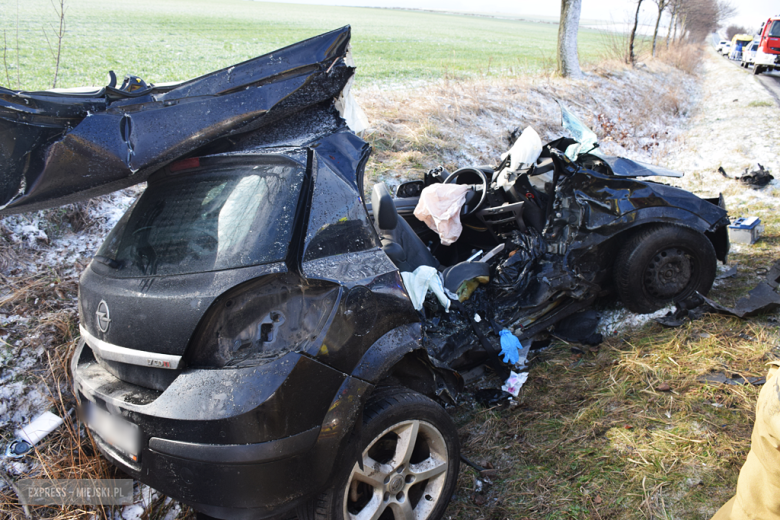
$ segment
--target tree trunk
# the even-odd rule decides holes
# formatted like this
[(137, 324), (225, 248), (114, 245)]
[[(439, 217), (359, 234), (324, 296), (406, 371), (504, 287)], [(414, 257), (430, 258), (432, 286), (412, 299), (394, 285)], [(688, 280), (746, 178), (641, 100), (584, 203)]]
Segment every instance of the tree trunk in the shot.
[(659, 0), (658, 5), (659, 12), (658, 15), (654, 30), (652, 44), (652, 56), (655, 57), (656, 45), (657, 38), (660, 21), (662, 16), (663, 12), (667, 5), (664, 0)]
[(629, 62), (632, 66), (635, 62), (634, 45), (636, 31), (638, 26), (638, 19), (641, 6), (642, 0), (638, 0), (636, 13), (635, 18), (634, 25), (630, 34), (629, 43)]
[(673, 7), (673, 9), (670, 22), (667, 33), (666, 40), (666, 48), (668, 48), (669, 47), (670, 39), (672, 32), (672, 27), (675, 23), (676, 25), (677, 11), (677, 6), (676, 3)]
[(564, 77), (570, 77), (575, 79), (579, 79), (583, 77), (578, 60), (577, 37), (581, 8), (581, 0), (561, 0), (561, 14), (558, 34), (557, 57), (557, 72)]

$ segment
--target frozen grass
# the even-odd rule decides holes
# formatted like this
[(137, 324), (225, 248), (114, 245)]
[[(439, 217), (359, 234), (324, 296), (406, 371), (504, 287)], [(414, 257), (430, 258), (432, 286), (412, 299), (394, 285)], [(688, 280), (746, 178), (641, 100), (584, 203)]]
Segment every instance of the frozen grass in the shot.
[[(377, 9), (265, 3), (243, 0), (136, 0), (132, 2), (107, 2), (99, 0), (68, 0), (67, 23), (59, 86), (105, 85), (108, 70), (114, 70), (120, 79), (128, 72), (155, 83), (188, 79), (266, 53), (295, 42), (349, 24), (353, 29), (353, 49), (358, 72), (357, 85), (382, 84), (435, 79), (445, 76), (515, 76), (553, 67), (558, 25), (464, 15)], [(55, 64), (41, 29), (54, 22), (56, 18), (49, 0), (27, 0), (19, 3), (19, 28), (20, 68), (16, 69), (16, 23), (17, 1), (0, 0), (0, 28), (6, 31), (8, 69), (0, 68), (0, 85), (28, 90), (50, 88)], [(595, 61), (599, 56), (602, 41), (595, 30), (581, 29), (579, 39), (581, 62)]]

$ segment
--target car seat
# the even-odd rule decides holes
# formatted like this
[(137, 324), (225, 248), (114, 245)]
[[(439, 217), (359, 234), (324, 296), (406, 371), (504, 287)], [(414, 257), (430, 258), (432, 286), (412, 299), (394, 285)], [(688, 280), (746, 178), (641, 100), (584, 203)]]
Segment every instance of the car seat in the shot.
[[(381, 242), (383, 250), (399, 270), (411, 272), (423, 265), (440, 269), (440, 263), (403, 218), (399, 217), (391, 194), (384, 183), (379, 183), (374, 185), (372, 192), (372, 209), (375, 223)], [(461, 262), (443, 270), (444, 286), (454, 293), (464, 281), (483, 276), (489, 276), (489, 264), (481, 262)]]

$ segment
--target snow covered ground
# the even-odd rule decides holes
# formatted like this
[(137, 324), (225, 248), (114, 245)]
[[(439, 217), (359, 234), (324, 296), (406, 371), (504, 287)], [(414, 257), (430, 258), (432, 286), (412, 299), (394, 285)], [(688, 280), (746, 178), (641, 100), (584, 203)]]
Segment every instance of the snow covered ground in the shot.
[[(731, 217), (747, 216), (758, 202), (778, 208), (780, 201), (780, 110), (773, 98), (749, 71), (734, 65), (708, 47), (702, 66), (704, 77), (703, 87), (695, 113), (677, 138), (659, 158), (662, 165), (685, 172), (687, 176), (674, 183), (697, 193), (724, 193)], [(751, 189), (725, 177), (717, 171), (720, 166), (730, 175), (738, 175), (759, 162), (776, 177), (770, 185), (761, 189)]]
[[(562, 134), (556, 100), (562, 100), (585, 120), (601, 136), (605, 152), (653, 162), (686, 172), (686, 177), (674, 182), (699, 194), (723, 192), (734, 215), (748, 214), (757, 200), (774, 208), (778, 205), (778, 180), (760, 191), (745, 187), (717, 173), (718, 166), (735, 175), (758, 161), (780, 178), (780, 109), (750, 74), (709, 52), (703, 57), (701, 81), (657, 62), (644, 69), (594, 70), (582, 82), (537, 76), (518, 83), (441, 84), (415, 89), (387, 92), (367, 90), (357, 95), (373, 119), (374, 132), (425, 141), (437, 158), (460, 164), (493, 162), (508, 146), (506, 133), (518, 126), (533, 125), (546, 141)], [(0, 218), (0, 378), (0, 421), (2, 450), (18, 428), (52, 405), (53, 395), (44, 380), (49, 350), (66, 347), (46, 340), (44, 301), (30, 301), (25, 315), (6, 312), (6, 305), (25, 281), (53, 272), (49, 292), (58, 300), (56, 310), (75, 321), (75, 286), (79, 275), (111, 228), (143, 188), (136, 187), (95, 199), (86, 207), (88, 226), (77, 233), (66, 223), (52, 231), (49, 211)], [(399, 150), (397, 155), (379, 150), (374, 168), (377, 178), (397, 179), (425, 169), (425, 156), (411, 169), (402, 167), (400, 156), (416, 158), (425, 148)], [(606, 312), (601, 329), (608, 334), (642, 325), (654, 316), (637, 316), (622, 309)], [(40, 472), (35, 460), (3, 460), (0, 469), (17, 479)], [(126, 520), (139, 518), (153, 498), (151, 489), (137, 486), (138, 502), (119, 513)], [(164, 517), (173, 520), (181, 510), (176, 504)], [(9, 491), (0, 480), (0, 493)], [(70, 286), (70, 292), (56, 288)], [(43, 377), (29, 377), (34, 372)]]

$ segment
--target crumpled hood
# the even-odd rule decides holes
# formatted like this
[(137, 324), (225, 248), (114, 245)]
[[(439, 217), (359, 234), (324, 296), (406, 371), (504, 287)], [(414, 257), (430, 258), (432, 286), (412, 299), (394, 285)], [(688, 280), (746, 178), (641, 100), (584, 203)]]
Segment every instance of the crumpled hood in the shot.
[(254, 131), (313, 106), (339, 98), (354, 73), (348, 53), (350, 30), (348, 26), (183, 83), (126, 92), (109, 87), (90, 93), (53, 91), (35, 92), (14, 92), (0, 87), (0, 214), (9, 214), (55, 206), (107, 193), (145, 181), (149, 175), (172, 161), (200, 151), (219, 140), (236, 134)]

